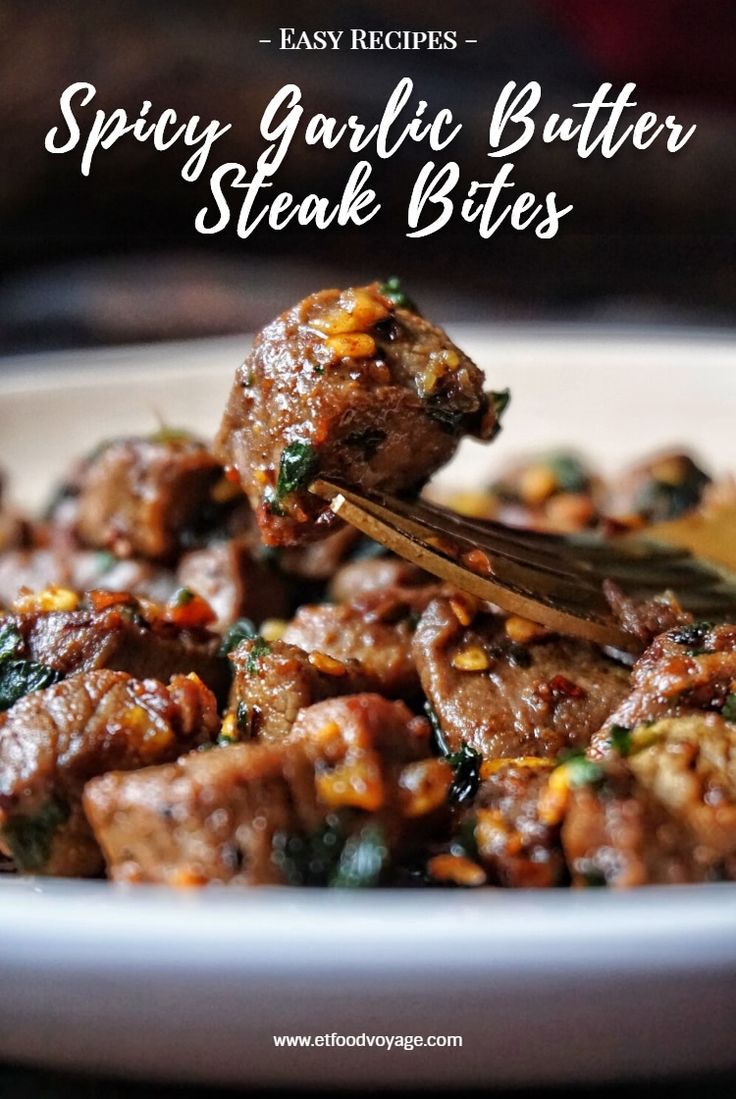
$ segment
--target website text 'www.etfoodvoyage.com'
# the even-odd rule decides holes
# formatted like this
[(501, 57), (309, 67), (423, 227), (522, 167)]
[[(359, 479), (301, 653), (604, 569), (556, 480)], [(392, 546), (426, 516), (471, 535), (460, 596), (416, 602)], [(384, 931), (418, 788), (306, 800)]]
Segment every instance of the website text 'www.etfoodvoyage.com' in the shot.
[(413, 1035), (399, 1034), (389, 1035), (360, 1033), (356, 1034), (333, 1033), (313, 1035), (273, 1035), (274, 1046), (278, 1048), (375, 1048), (384, 1051), (399, 1049), (410, 1052), (416, 1049), (439, 1048), (461, 1048), (464, 1042), (461, 1035)]

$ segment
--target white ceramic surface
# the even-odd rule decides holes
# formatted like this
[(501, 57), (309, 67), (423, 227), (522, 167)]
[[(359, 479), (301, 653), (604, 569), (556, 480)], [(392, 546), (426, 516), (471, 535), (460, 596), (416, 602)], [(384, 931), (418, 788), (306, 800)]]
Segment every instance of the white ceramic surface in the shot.
[[(736, 1016), (736, 885), (654, 889), (629, 893), (424, 892), (357, 894), (280, 890), (178, 894), (149, 889), (126, 891), (100, 883), (33, 881), (0, 878), (0, 1058), (192, 1080), (323, 1085), (492, 1085), (639, 1078), (725, 1068), (736, 1064), (732, 1025)], [(722, 336), (464, 328), (454, 335), (487, 369), (492, 386), (512, 385), (514, 399), (501, 440), (488, 453), (469, 444), (444, 479), (476, 480), (508, 454), (571, 441), (610, 469), (655, 446), (686, 441), (720, 469), (736, 468), (736, 343)], [(9, 360), (0, 373), (0, 460), (17, 498), (37, 505), (69, 459), (105, 435), (154, 426), (157, 412), (166, 422), (212, 431), (245, 340), (226, 339), (206, 343)], [(461, 1049), (275, 1049), (273, 1034), (461, 1034)]]

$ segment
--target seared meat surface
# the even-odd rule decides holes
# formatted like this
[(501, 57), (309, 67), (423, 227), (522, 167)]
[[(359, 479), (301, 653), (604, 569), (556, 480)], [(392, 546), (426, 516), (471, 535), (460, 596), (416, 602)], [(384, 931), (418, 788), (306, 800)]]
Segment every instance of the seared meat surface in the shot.
[(235, 669), (230, 699), (231, 736), (239, 740), (256, 739), (273, 742), (281, 741), (288, 735), (301, 709), (333, 696), (358, 693), (367, 689), (371, 679), (356, 661), (338, 661), (322, 652), (307, 652), (282, 640), (268, 644), (258, 638), (244, 641), (229, 657)]
[(0, 604), (11, 604), (23, 588), (38, 592), (53, 585), (66, 587), (79, 592), (100, 588), (111, 591), (127, 592), (159, 602), (165, 602), (179, 586), (174, 574), (170, 569), (142, 559), (118, 559), (108, 552), (79, 549), (34, 548), (13, 550), (0, 555)]
[(75, 532), (84, 544), (111, 551), (118, 557), (140, 556), (152, 560), (169, 561), (184, 547), (196, 539), (197, 530), (213, 511), (217, 502), (217, 487), (223, 473), (205, 445), (186, 434), (162, 432), (159, 436), (116, 440), (106, 445), (84, 466), (74, 487), (75, 505)]
[(265, 563), (258, 562), (252, 555), (250, 540), (242, 537), (217, 542), (186, 554), (179, 563), (177, 574), (181, 584), (204, 598), (211, 606), (216, 616), (215, 626), (219, 629), (225, 629), (244, 616), (260, 624), (265, 618), (282, 617), (286, 614), (288, 605), (286, 588), (279, 574)]
[(283, 634), (283, 641), (309, 651), (320, 651), (340, 661), (357, 661), (374, 689), (389, 697), (416, 698), (421, 690), (412, 648), (414, 632), (419, 615), (440, 585), (432, 585), (425, 588), (376, 590), (365, 594), (350, 603), (310, 605), (301, 606)]
[(183, 750), (214, 738), (218, 725), (216, 700), (209, 690), (195, 677), (174, 676), (168, 687), (153, 679), (137, 680), (120, 671), (101, 670), (88, 672), (21, 698), (5, 715), (0, 731), (0, 847), (13, 858), (19, 869), (64, 876), (96, 874), (102, 867), (102, 860), (80, 805), (84, 782), (111, 769), (128, 770), (176, 758)]
[(228, 686), (227, 664), (219, 654), (220, 638), (205, 627), (180, 627), (168, 615), (176, 616), (178, 608), (141, 605), (135, 598), (124, 593), (94, 591), (84, 600), (76, 599), (72, 593), (48, 593), (48, 600), (70, 599), (67, 610), (44, 609), (44, 596), (23, 598), (16, 602), (14, 613), (0, 621), (16, 630), (23, 644), (14, 655), (54, 668), (64, 676), (104, 668), (126, 672), (137, 678), (154, 678), (165, 682), (174, 674), (196, 673), (220, 699), (226, 697)]
[(434, 600), (423, 614), (414, 634), (413, 653), (423, 688), (437, 716), (449, 748), (456, 751), (465, 742), (488, 758), (530, 756), (554, 758), (564, 749), (585, 746), (628, 691), (628, 673), (589, 643), (552, 635), (522, 643), (512, 639), (514, 622), (492, 614), (468, 612), (468, 602), (444, 598)]
[(329, 507), (306, 490), (316, 474), (335, 476), (362, 487), (413, 493), (453, 454), (463, 433), (489, 439), (497, 426), (493, 402), (482, 393), (483, 373), (439, 329), (408, 308), (399, 308), (374, 285), (341, 291), (327, 290), (310, 296), (269, 324), (259, 335), (237, 374), (215, 446), (217, 459), (236, 471), (256, 513), (266, 544), (292, 546), (324, 536), (337, 522)]
[(412, 769), (427, 751), (429, 731), (422, 718), (414, 718), (401, 703), (390, 703), (377, 696), (359, 695), (322, 702), (301, 711), (289, 740), (278, 745), (248, 744), (192, 753), (171, 766), (147, 768), (134, 774), (112, 773), (88, 783), (85, 793), (85, 808), (114, 880), (149, 881), (182, 885), (215, 882), (233, 884), (374, 884), (389, 867), (393, 856), (417, 830), (416, 817), (433, 818), (438, 799), (419, 805), (407, 786)]
[(615, 726), (629, 728), (667, 716), (686, 716), (700, 710), (720, 712), (728, 706), (736, 681), (736, 625), (712, 625), (708, 623), (693, 623), (675, 627), (656, 638), (635, 664), (631, 674), (631, 689), (612, 713), (600, 732), (593, 738), (592, 747), (594, 755), (606, 755), (610, 745), (610, 729)]

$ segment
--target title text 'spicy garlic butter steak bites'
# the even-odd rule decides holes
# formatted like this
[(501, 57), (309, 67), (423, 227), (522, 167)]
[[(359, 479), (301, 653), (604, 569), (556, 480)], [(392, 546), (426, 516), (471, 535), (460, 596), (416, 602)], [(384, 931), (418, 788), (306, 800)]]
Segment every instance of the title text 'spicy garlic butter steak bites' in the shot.
[(487, 758), (532, 756), (554, 758), (565, 749), (585, 746), (628, 692), (628, 673), (590, 643), (553, 635), (521, 619), (477, 612), (474, 601), (459, 596), (432, 601), (422, 616), (414, 634), (413, 650), (422, 686), (436, 714), (449, 749), (459, 750), (465, 742)]
[(214, 738), (219, 723), (214, 695), (195, 677), (174, 676), (168, 687), (153, 679), (137, 680), (122, 672), (102, 670), (84, 673), (21, 698), (4, 716), (0, 730), (0, 847), (13, 858), (19, 870), (66, 876), (94, 875), (102, 869), (102, 859), (83, 813), (81, 799), (85, 781), (112, 768), (127, 770), (173, 759), (186, 749)]
[(7, 636), (14, 644), (13, 658), (30, 660), (53, 669), (63, 676), (104, 668), (123, 671), (137, 678), (154, 678), (165, 681), (175, 674), (195, 673), (223, 702), (230, 686), (226, 661), (220, 655), (220, 638), (206, 627), (213, 617), (208, 605), (183, 588), (168, 604), (160, 605), (137, 599), (127, 593), (92, 591), (83, 596), (69, 590), (51, 588), (44, 592), (20, 596), (11, 607), (12, 613), (0, 619), (0, 638)]
[(431, 474), (450, 459), (464, 433), (490, 440), (498, 427), (494, 400), (482, 391), (483, 373), (437, 328), (412, 309), (404, 297), (394, 293), (401, 306), (374, 284), (342, 291), (328, 290), (309, 296), (263, 329), (236, 376), (215, 447), (215, 455), (237, 475), (256, 513), (265, 543), (292, 546), (324, 535), (338, 522), (328, 506), (305, 490), (315, 475), (332, 475), (362, 487), (402, 493), (419, 490)]
[(196, 541), (198, 529), (212, 520), (228, 489), (221, 468), (203, 443), (185, 433), (163, 430), (156, 435), (115, 440), (105, 444), (83, 464), (76, 478), (67, 488), (68, 498), (63, 506), (70, 509), (74, 530), (83, 544), (112, 551), (118, 557), (140, 556), (150, 560), (171, 561), (184, 548)]
[(116, 880), (190, 885), (214, 882), (237, 884), (374, 885), (390, 870), (393, 855), (412, 842), (414, 835), (443, 817), (451, 770), (445, 762), (428, 757), (429, 728), (403, 705), (372, 695), (357, 695), (319, 703), (301, 711), (290, 738), (279, 744), (240, 744), (189, 754), (170, 766), (148, 768), (134, 774), (110, 773), (87, 784), (85, 809), (106, 858), (109, 874)]
[(289, 734), (300, 710), (324, 699), (340, 695), (360, 693), (369, 689), (371, 681), (357, 661), (339, 661), (322, 652), (307, 652), (282, 640), (267, 643), (260, 637), (242, 642), (230, 655), (234, 670), (229, 709), (225, 725), (227, 734), (236, 740), (281, 741)]

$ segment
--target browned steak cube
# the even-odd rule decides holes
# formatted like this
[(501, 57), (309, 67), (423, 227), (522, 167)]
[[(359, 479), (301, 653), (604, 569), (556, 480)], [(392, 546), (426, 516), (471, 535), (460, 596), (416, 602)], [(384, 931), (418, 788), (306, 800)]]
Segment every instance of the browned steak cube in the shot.
[[(150, 768), (131, 774), (108, 774), (87, 784), (84, 804), (114, 880), (190, 885), (205, 883), (375, 885), (421, 830), (442, 821), (450, 775), (445, 763), (426, 758), (430, 736), (426, 721), (414, 717), (402, 703), (392, 703), (373, 695), (357, 695), (318, 703), (301, 711), (290, 738), (278, 744), (242, 744), (189, 754), (171, 766)], [(441, 773), (430, 782), (435, 764)]]
[[(563, 773), (571, 767), (594, 767), (587, 775), (571, 782), (562, 827), (562, 843), (573, 885), (582, 886), (606, 885), (619, 888), (651, 884), (665, 884), (702, 881), (710, 876), (709, 867), (698, 859), (697, 846), (685, 827), (639, 782), (623, 762), (607, 761), (604, 766), (584, 760), (565, 765), (557, 770)], [(557, 776), (550, 781), (553, 788), (562, 784)]]
[(117, 881), (163, 883), (180, 887), (210, 882), (248, 885), (280, 883), (285, 880), (273, 856), (274, 836), (300, 833), (302, 825), (284, 768), (291, 768), (295, 772), (306, 767), (307, 779), (302, 785), (308, 796), (311, 792), (311, 769), (294, 753), (287, 762), (281, 749), (270, 745), (235, 745), (202, 753), (192, 753), (167, 766), (147, 768), (132, 775), (115, 771), (87, 784), (84, 800), (85, 810), (105, 856), (109, 874)]
[(111, 551), (120, 557), (140, 556), (154, 560), (172, 560), (191, 537), (191, 532), (203, 522), (216, 503), (216, 488), (222, 477), (222, 470), (204, 445), (187, 435), (163, 432), (160, 437), (120, 439), (109, 443), (82, 469), (76, 489), (76, 532), (83, 543)]
[(136, 680), (122, 672), (99, 670), (80, 675), (22, 698), (7, 712), (0, 728), (0, 845), (21, 870), (64, 876), (93, 875), (102, 868), (102, 859), (80, 805), (85, 781), (113, 768), (128, 770), (173, 759), (187, 748), (213, 739), (219, 725), (214, 695), (195, 677), (174, 676), (168, 687), (154, 680)]
[(216, 457), (236, 472), (252, 504), (266, 544), (287, 546), (321, 537), (334, 527), (337, 520), (327, 505), (306, 490), (316, 474), (339, 477), (359, 486), (395, 492), (415, 491), (452, 456), (462, 435), (470, 433), (487, 440), (495, 432), (496, 416), (493, 402), (482, 393), (483, 373), (449, 340), (445, 333), (408, 308), (399, 308), (374, 285), (341, 291), (327, 290), (310, 296), (265, 327), (237, 374), (215, 446)]
[(593, 737), (592, 748), (595, 755), (606, 755), (609, 749), (610, 731), (613, 726), (629, 728), (667, 716), (685, 716), (702, 710), (719, 712), (729, 705), (736, 705), (736, 624), (715, 625), (701, 622), (677, 626), (656, 638), (635, 664), (631, 674), (631, 691), (621, 701), (601, 730)]
[(449, 748), (456, 751), (465, 742), (487, 757), (557, 756), (562, 749), (584, 746), (628, 692), (628, 673), (586, 642), (546, 634), (522, 643), (516, 639), (515, 620), (469, 610), (467, 600), (437, 599), (428, 606), (415, 631), (413, 652), (423, 688), (436, 713)]
[(368, 679), (370, 688), (388, 697), (416, 698), (420, 693), (419, 681), (412, 648), (414, 632), (419, 615), (439, 589), (439, 584), (413, 588), (409, 587), (370, 591), (348, 603), (309, 605), (300, 607), (284, 633), (283, 640), (308, 652), (317, 651), (325, 653), (341, 661), (357, 660)]
[(479, 862), (486, 871), (489, 883), (507, 887), (536, 888), (556, 886), (566, 883), (565, 864), (560, 845), (559, 828), (544, 821), (540, 815), (540, 797), (546, 786), (552, 767), (551, 761), (531, 757), (518, 759), (488, 761), (481, 770), (484, 777), (472, 807), (464, 813), (461, 829), (472, 827)]
[(225, 629), (243, 616), (258, 624), (267, 618), (281, 618), (287, 613), (288, 601), (284, 582), (276, 571), (254, 559), (251, 553), (249, 539), (241, 538), (215, 542), (209, 546), (186, 554), (179, 563), (178, 576), (181, 584), (202, 596), (209, 603), (216, 615), (216, 628)]
[(38, 591), (53, 585), (67, 587), (77, 591), (86, 591), (97, 588), (143, 596), (158, 602), (165, 602), (179, 586), (173, 571), (149, 561), (138, 559), (118, 559), (106, 551), (82, 550), (68, 550), (64, 552), (49, 548), (11, 550), (0, 554), (0, 603), (9, 604), (15, 600), (21, 588)]
[(359, 692), (366, 689), (369, 679), (356, 661), (341, 662), (320, 652), (308, 653), (282, 640), (267, 644), (262, 638), (242, 642), (230, 656), (235, 671), (230, 697), (230, 713), (226, 721), (232, 725), (231, 734), (235, 739), (282, 740), (290, 731), (299, 711), (329, 697)]
[[(603, 774), (623, 772), (624, 765), (635, 781), (637, 800), (655, 805), (660, 816), (668, 822), (668, 834), (678, 839), (680, 856), (691, 863), (688, 880), (698, 880), (703, 877), (736, 878), (736, 709), (727, 704), (723, 714), (702, 711), (645, 721), (630, 728), (615, 724), (609, 729), (606, 760), (590, 762), (592, 766), (602, 768)], [(653, 845), (657, 835), (653, 831), (645, 839)], [(667, 880), (661, 876), (652, 880)]]
[(416, 588), (433, 583), (433, 578), (428, 574), (411, 563), (392, 555), (368, 559), (360, 559), (346, 563), (335, 572), (329, 587), (330, 597), (337, 603), (351, 602), (373, 593)]
[(220, 638), (208, 629), (180, 627), (166, 618), (167, 608), (145, 606), (148, 617), (143, 616), (141, 603), (126, 594), (97, 591), (83, 599), (64, 592), (72, 601), (70, 610), (43, 610), (44, 594), (22, 598), (15, 605), (15, 614), (1, 621), (14, 627), (22, 640), (22, 646), (15, 655), (33, 660), (67, 675), (103, 668), (124, 671), (137, 678), (153, 678), (165, 681), (175, 674), (196, 673), (219, 698), (224, 700), (230, 684), (226, 661), (219, 654)]

